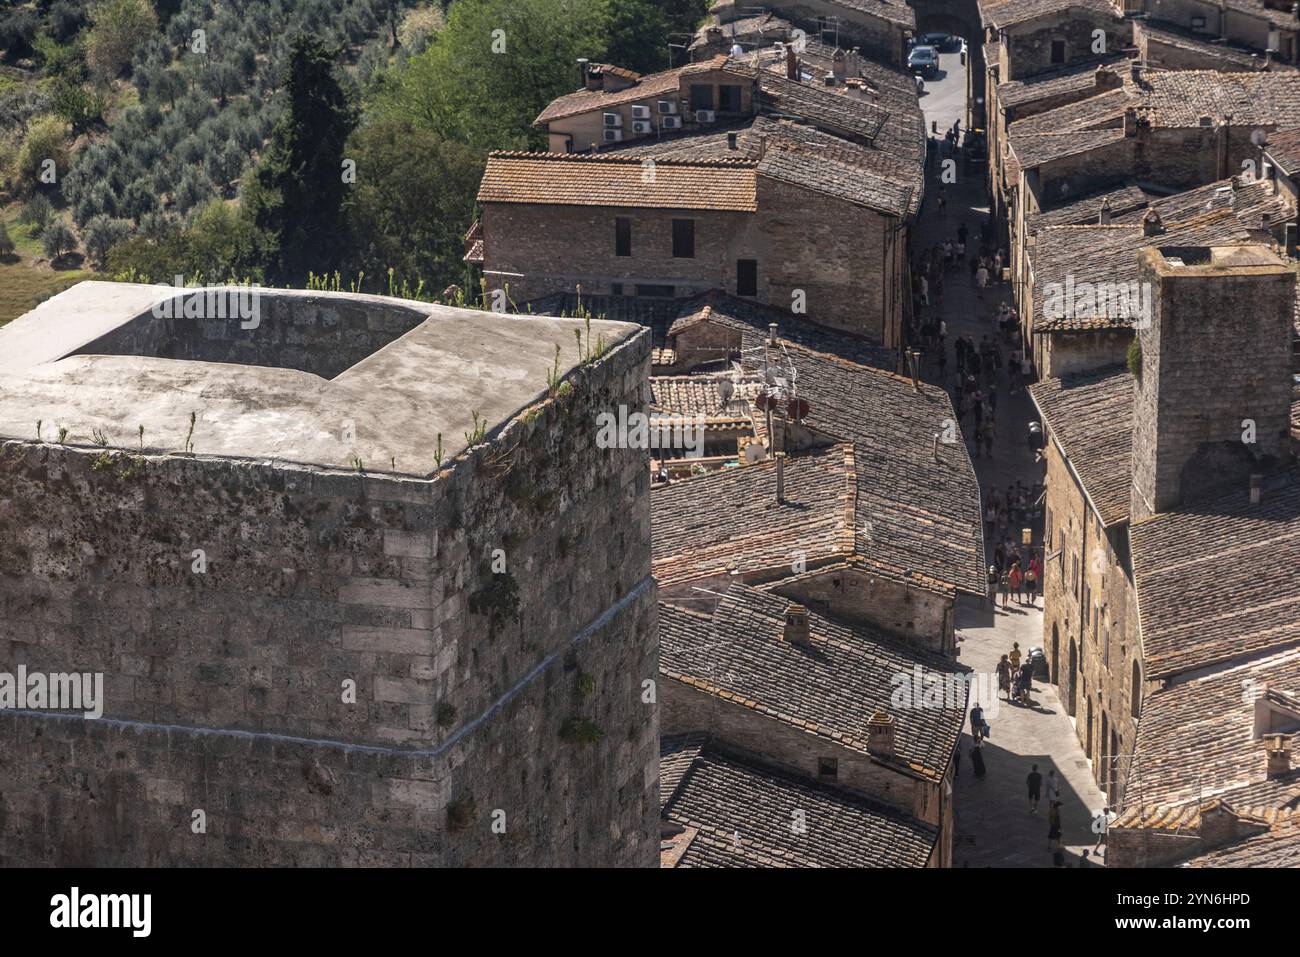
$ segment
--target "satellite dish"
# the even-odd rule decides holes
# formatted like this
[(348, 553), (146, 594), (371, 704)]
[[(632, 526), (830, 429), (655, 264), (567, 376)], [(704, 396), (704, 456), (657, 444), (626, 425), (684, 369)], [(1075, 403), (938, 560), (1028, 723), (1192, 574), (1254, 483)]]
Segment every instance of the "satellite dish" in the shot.
[(763, 411), (767, 411), (771, 402), (769, 396), (765, 393), (759, 393), (756, 398), (756, 404), (759, 409)]
[(801, 398), (790, 398), (788, 401), (788, 411), (791, 418), (800, 421), (807, 417), (810, 411), (810, 404), (805, 400)]
[(718, 383), (718, 392), (720, 400), (724, 406), (728, 405), (734, 393), (734, 385), (732, 381), (728, 379), (721, 379)]
[(752, 443), (746, 446), (744, 456), (747, 464), (754, 464), (763, 460), (766, 456), (766, 452), (763, 446), (757, 443)]
[(1267, 132), (1261, 129), (1257, 129), (1252, 132), (1250, 137), (1252, 144), (1257, 147), (1261, 147), (1265, 145), (1267, 138)]

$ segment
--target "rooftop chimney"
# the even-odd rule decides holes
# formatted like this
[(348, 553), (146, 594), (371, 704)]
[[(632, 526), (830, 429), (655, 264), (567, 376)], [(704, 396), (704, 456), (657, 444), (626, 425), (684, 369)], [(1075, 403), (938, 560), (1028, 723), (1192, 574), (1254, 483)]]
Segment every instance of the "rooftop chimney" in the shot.
[(1284, 734), (1270, 734), (1265, 738), (1267, 759), (1267, 774), (1269, 778), (1276, 778), (1288, 775), (1291, 770), (1291, 750), (1288, 736)]
[(837, 48), (833, 55), (832, 62), (832, 73), (836, 79), (842, 81), (846, 78), (847, 72), (846, 58), (844, 51)]
[(728, 133), (727, 136), (728, 148), (731, 150), (738, 150), (738, 133), (733, 131)]
[(800, 79), (799, 63), (797, 55), (792, 45), (787, 45), (785, 53), (786, 59), (786, 75), (788, 79), (796, 81)]
[(1125, 109), (1123, 116), (1123, 133), (1126, 138), (1131, 138), (1136, 136), (1137, 128), (1137, 113), (1135, 107), (1130, 106)]
[(895, 740), (896, 718), (879, 710), (873, 715), (868, 724), (868, 751), (873, 754), (886, 757), (893, 756), (895, 752)]
[(765, 156), (767, 149), (768, 139), (767, 134), (761, 134), (759, 137), (758, 160), (762, 160)]
[(578, 58), (577, 62), (580, 72), (580, 82), (583, 86), (587, 86), (589, 66), (589, 60), (586, 58)]
[(1147, 209), (1143, 217), (1142, 222), (1143, 234), (1147, 237), (1151, 237), (1163, 234), (1165, 231), (1161, 217), (1155, 208), (1153, 207)]
[(1099, 224), (1104, 226), (1110, 224), (1112, 219), (1112, 208), (1108, 198), (1103, 201), (1099, 216)]
[(784, 468), (786, 456), (784, 452), (777, 452), (775, 456), (776, 462), (777, 498), (778, 503), (784, 504), (785, 500), (785, 479)]
[(914, 391), (918, 394), (920, 394), (918, 363), (921, 353), (915, 349), (908, 349), (906, 354), (908, 359), (909, 369)]
[(1250, 476), (1249, 495), (1250, 504), (1259, 504), (1262, 498), (1263, 475), (1256, 473)]
[(769, 334), (767, 344), (770, 345), (776, 345), (778, 340), (778, 324), (774, 322), (768, 325), (768, 330)]
[(810, 643), (810, 632), (809, 611), (805, 606), (792, 602), (787, 607), (785, 612), (784, 639), (792, 644), (805, 645)]

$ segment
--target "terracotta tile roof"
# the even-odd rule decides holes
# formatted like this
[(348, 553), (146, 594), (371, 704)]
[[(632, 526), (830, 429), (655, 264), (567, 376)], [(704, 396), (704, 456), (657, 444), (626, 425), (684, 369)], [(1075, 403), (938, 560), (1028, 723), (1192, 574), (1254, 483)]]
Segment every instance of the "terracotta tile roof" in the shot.
[[(1300, 767), (1281, 778), (1268, 778), (1265, 740), (1255, 737), (1255, 701), (1271, 689), (1300, 694), (1300, 652), (1295, 649), (1171, 685), (1147, 695), (1143, 703), (1132, 766), (1125, 792), (1125, 812), (1116, 823), (1147, 827), (1195, 826), (1198, 809), (1213, 799), (1223, 799), (1239, 812), (1250, 810), (1253, 815), (1300, 814)], [(1201, 585), (1190, 583), (1183, 596), (1193, 602)], [(1290, 742), (1293, 754), (1300, 745), (1300, 734), (1291, 733)], [(1220, 593), (1224, 599), (1231, 595), (1227, 584)], [(1189, 618), (1201, 613), (1189, 609)]]
[(697, 732), (673, 736), (665, 735), (661, 737), (660, 780), (660, 807), (667, 805), (675, 795), (708, 739), (707, 734)]
[(1078, 477), (1102, 524), (1106, 526), (1128, 520), (1131, 482), (1131, 438), (1133, 399), (1133, 379), (1126, 369), (1119, 367), (1062, 378), (1046, 379), (1030, 387), (1030, 393), (1044, 420), (1052, 438), (1059, 444)]
[(1286, 472), (1267, 483), (1260, 504), (1251, 505), (1247, 488), (1220, 498), (1159, 515), (1132, 525), (1130, 535), (1143, 645), (1149, 677), (1174, 674), (1300, 642), (1300, 504), (1300, 476)]
[[(1283, 195), (1274, 195), (1266, 183), (1224, 180), (1148, 203), (1160, 216), (1166, 232), (1145, 237), (1140, 222), (1146, 211), (1139, 206), (1114, 213), (1110, 226), (1038, 226), (1035, 244), (1028, 251), (1034, 283), (1033, 334), (1130, 328), (1133, 322), (1124, 307), (1129, 300), (1090, 304), (1082, 297), (1067, 297), (1063, 303), (1046, 295), (1050, 285), (1063, 292), (1066, 283), (1127, 284), (1139, 281), (1137, 250), (1151, 245), (1201, 245), (1253, 241), (1271, 241), (1270, 228), (1293, 215)], [(1064, 304), (1065, 315), (1047, 314)]]
[[(757, 373), (766, 357), (786, 380), (792, 371), (797, 395), (811, 404), (804, 424), (832, 440), (853, 443), (839, 447), (844, 466), (828, 461), (828, 451), (790, 458), (787, 463), (787, 496), (799, 489), (789, 468), (814, 463), (809, 492), (827, 489), (795, 515), (776, 506), (773, 466), (769, 463), (690, 479), (655, 489), (655, 573), (664, 583), (693, 580), (734, 569), (759, 581), (790, 577), (793, 551), (805, 550), (810, 568), (820, 561), (853, 560), (877, 575), (941, 592), (957, 590), (983, 595), (985, 587), (978, 484), (964, 445), (939, 443), (936, 464), (933, 437), (954, 414), (947, 392), (923, 383), (917, 393), (908, 379), (785, 342), (767, 354), (766, 337), (757, 337), (747, 348), (740, 368)], [(829, 469), (850, 478), (839, 497), (832, 497), (824, 475)]]
[(753, 212), (757, 209), (755, 164), (728, 160), (692, 162), (656, 161), (653, 176), (646, 176), (641, 160), (595, 154), (560, 154), (499, 151), (490, 153), (477, 198), (479, 202), (683, 209), (706, 209)]
[(1181, 865), (1188, 868), (1241, 868), (1245, 867), (1282, 868), (1300, 868), (1300, 820), (1291, 819), (1275, 825), (1262, 834), (1244, 839), (1197, 856)]
[(763, 107), (780, 113), (798, 116), (829, 132), (856, 138), (869, 145), (873, 144), (888, 122), (889, 114), (886, 109), (871, 102), (807, 82), (790, 80), (782, 74), (766, 71), (761, 76), (760, 100)]
[(650, 405), (652, 412), (688, 415), (701, 414), (707, 416), (715, 416), (721, 414), (724, 408), (717, 381), (710, 377), (675, 376), (671, 377), (651, 377), (650, 384), (652, 397)]
[[(710, 59), (639, 78), (634, 85), (614, 91), (583, 89), (554, 99), (534, 121), (534, 125), (543, 125), (553, 120), (658, 97), (677, 96), (682, 77), (724, 67), (727, 58), (723, 53)], [(630, 71), (613, 68), (618, 76), (629, 79), (638, 76)]]
[(1139, 95), (1138, 113), (1156, 127), (1197, 127), (1206, 115), (1217, 123), (1231, 116), (1233, 127), (1286, 123), (1292, 126), (1300, 113), (1300, 71), (1275, 72), (1163, 71), (1151, 70), (1142, 73), (1142, 82), (1135, 92)]
[[(697, 751), (693, 742), (686, 745), (691, 763), (673, 797), (662, 806), (662, 819), (685, 829), (675, 853), (666, 860), (677, 867), (926, 867), (939, 837), (937, 828), (855, 794), (780, 771), (712, 744)], [(666, 736), (661, 739), (661, 761), (674, 762), (684, 736)], [(791, 826), (795, 810), (803, 811), (808, 825), (805, 833), (796, 833)]]
[[(756, 43), (764, 43), (776, 40), (785, 40), (793, 25), (770, 11), (757, 16), (744, 17), (733, 20), (720, 27), (726, 43), (738, 42), (743, 44)], [(697, 30), (689, 49), (694, 50), (708, 44), (708, 31), (717, 25), (707, 22)]]
[[(687, 161), (734, 158), (747, 159), (757, 163), (758, 174), (831, 195), (853, 203), (902, 217), (916, 215), (923, 192), (923, 171), (919, 158), (912, 160), (843, 139), (807, 126), (760, 116), (743, 123), (710, 132), (676, 134), (652, 141), (632, 141), (608, 151), (604, 155), (664, 158)], [(736, 135), (736, 149), (730, 147), (729, 136)], [(760, 161), (764, 137), (767, 154)]]
[(1118, 19), (1109, 0), (979, 0), (978, 5), (984, 27), (997, 30), (1009, 28), (1041, 17), (1056, 15), (1073, 10), (1091, 13), (1095, 16), (1110, 19)]
[[(960, 734), (967, 704), (966, 668), (939, 654), (925, 652), (879, 630), (845, 625), (810, 611), (810, 644), (802, 647), (784, 639), (784, 613), (791, 602), (775, 594), (734, 583), (709, 615), (660, 604), (660, 674), (818, 737), (867, 754), (868, 722), (880, 711), (896, 718), (895, 756), (881, 759), (937, 781), (945, 774)], [(894, 704), (900, 675), (910, 678), (934, 675), (953, 692), (945, 707), (899, 707)]]
[(1264, 0), (1224, 0), (1225, 5), (1230, 9), (1238, 13), (1267, 20), (1271, 25), (1293, 30), (1297, 30), (1297, 20), (1289, 9), (1276, 9), (1268, 6)]
[[(915, 14), (910, 6), (900, 0), (825, 0), (829, 6), (843, 8), (847, 10), (866, 14), (908, 29), (913, 29), (916, 25)], [(851, 26), (854, 21), (852, 17), (845, 17), (846, 22)]]
[(1023, 79), (1004, 82), (997, 85), (996, 90), (997, 105), (1004, 110), (1012, 110), (1041, 100), (1073, 94), (1086, 94), (1099, 91), (1098, 84), (1099, 66), (1107, 66), (1120, 63), (1126, 58), (1122, 55), (1112, 55), (1106, 57), (1031, 76)]
[(785, 465), (785, 504), (777, 503), (774, 461), (724, 470), (652, 488), (653, 571), (664, 586), (731, 572), (777, 579), (789, 573), (797, 549), (805, 552), (809, 566), (852, 551), (855, 481), (852, 446), (840, 445), (821, 452), (791, 458)]
[(1097, 225), (1103, 205), (1108, 202), (1111, 208), (1112, 220), (1128, 212), (1145, 209), (1149, 204), (1152, 197), (1139, 187), (1129, 184), (1106, 189), (1055, 207), (1026, 216), (1026, 232), (1031, 235), (1048, 226)]
[(1273, 133), (1269, 135), (1266, 153), (1288, 176), (1295, 176), (1300, 174), (1300, 129), (1291, 129)]
[(1029, 122), (1037, 117), (1012, 123), (1012, 130), (1008, 131), (1008, 143), (1020, 170), (1034, 168), (1044, 163), (1101, 149), (1125, 141), (1123, 129), (1116, 128), (1091, 130), (1070, 130), (1046, 132), (1032, 132), (1013, 129), (1019, 123)]

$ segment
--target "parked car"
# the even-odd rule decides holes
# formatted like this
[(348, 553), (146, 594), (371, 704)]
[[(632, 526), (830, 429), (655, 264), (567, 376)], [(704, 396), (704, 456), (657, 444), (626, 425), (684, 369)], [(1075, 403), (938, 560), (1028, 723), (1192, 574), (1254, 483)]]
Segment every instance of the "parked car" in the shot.
[(916, 46), (910, 53), (908, 57), (908, 71), (927, 77), (932, 77), (937, 74), (939, 66), (939, 57), (934, 48), (929, 46)]
[(930, 46), (939, 51), (947, 51), (955, 47), (959, 43), (959, 38), (943, 32), (933, 32), (922, 34), (917, 41), (917, 45)]

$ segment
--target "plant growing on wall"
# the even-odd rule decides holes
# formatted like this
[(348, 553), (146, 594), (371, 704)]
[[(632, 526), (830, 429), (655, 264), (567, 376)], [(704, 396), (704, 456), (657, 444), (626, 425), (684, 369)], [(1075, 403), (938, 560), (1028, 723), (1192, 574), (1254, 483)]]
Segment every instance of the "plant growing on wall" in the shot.
[(584, 745), (597, 743), (603, 738), (604, 732), (595, 722), (588, 718), (581, 716), (575, 715), (567, 718), (560, 730), (560, 738), (567, 743)]
[(520, 603), (518, 593), (518, 582), (511, 573), (505, 572), (494, 574), (489, 570), (490, 579), (488, 584), (470, 596), (468, 604), (471, 613), (489, 618), (489, 636), (493, 637), (501, 626), (518, 615)]

